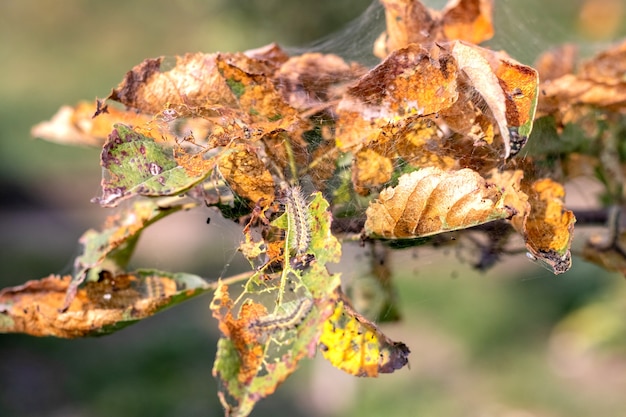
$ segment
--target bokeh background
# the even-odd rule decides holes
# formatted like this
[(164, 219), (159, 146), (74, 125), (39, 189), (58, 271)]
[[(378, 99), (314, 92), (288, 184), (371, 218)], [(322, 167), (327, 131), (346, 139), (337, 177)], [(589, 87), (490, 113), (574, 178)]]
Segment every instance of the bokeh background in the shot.
[[(486, 274), (478, 274), (457, 259), (453, 251), (419, 252), (408, 250), (395, 255), (393, 263), (403, 323), (385, 326), (388, 335), (406, 342), (412, 350), (410, 368), (371, 381), (340, 374), (321, 360), (309, 361), (273, 395), (259, 404), (254, 415), (325, 416), (440, 416), (573, 417), (626, 415), (626, 282), (576, 258), (573, 270), (558, 278), (528, 262), (510, 260)], [(100, 172), (97, 149), (66, 147), (30, 138), (30, 126), (51, 116), (60, 105), (106, 96), (130, 68), (149, 57), (199, 51), (236, 51), (258, 47), (276, 40), (281, 45), (338, 52), (368, 62), (369, 50), (362, 45), (379, 32), (382, 15), (371, 11), (368, 21), (317, 43), (324, 36), (336, 32), (369, 7), (369, 0), (212, 0), (100, 1), (1, 0), (0, 9), (0, 288), (57, 273), (68, 272), (78, 238), (88, 227), (98, 227), (108, 212), (88, 202), (99, 192)], [(38, 339), (20, 335), (0, 335), (0, 415), (71, 417), (130, 416), (195, 416), (222, 415), (211, 370), (218, 334), (205, 297), (193, 300), (108, 337), (82, 340)], [(530, 64), (539, 52), (564, 41), (580, 42), (586, 55), (626, 35), (623, 0), (499, 0), (496, 5), (497, 37), (491, 44)], [(146, 232), (133, 265), (196, 273), (211, 279), (239, 271), (234, 255), (239, 229), (225, 222), (205, 222), (208, 211), (199, 210), (172, 216)], [(353, 278), (364, 258), (358, 247), (346, 247), (346, 257), (338, 268)], [(580, 187), (571, 187), (569, 198), (579, 202), (589, 198)], [(441, 7), (444, 1), (429, 1), (431, 7)]]

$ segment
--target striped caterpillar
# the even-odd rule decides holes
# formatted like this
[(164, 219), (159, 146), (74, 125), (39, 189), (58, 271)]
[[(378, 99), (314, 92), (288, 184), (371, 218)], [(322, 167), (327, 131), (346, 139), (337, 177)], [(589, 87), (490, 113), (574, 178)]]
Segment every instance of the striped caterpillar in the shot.
[[(311, 311), (314, 305), (313, 299), (309, 298), (303, 298), (298, 301), (283, 304), (283, 308), (287, 311), (285, 314), (270, 314), (266, 316), (258, 318), (250, 323), (250, 329), (259, 334), (272, 334), (282, 330), (286, 331), (296, 328), (305, 318)], [(292, 307), (293, 311), (289, 311)]]
[(300, 187), (295, 187), (286, 189), (285, 197), (286, 201), (285, 203), (288, 219), (288, 226), (289, 244), (290, 250), (295, 252), (296, 255), (302, 255), (307, 251), (311, 239), (310, 226), (310, 221), (307, 202), (302, 193)]

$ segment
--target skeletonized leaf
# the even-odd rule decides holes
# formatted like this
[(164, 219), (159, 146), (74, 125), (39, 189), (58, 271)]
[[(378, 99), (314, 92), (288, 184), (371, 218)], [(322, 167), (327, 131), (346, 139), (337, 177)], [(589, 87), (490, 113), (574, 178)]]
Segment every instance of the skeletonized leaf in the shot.
[(93, 200), (101, 205), (109, 207), (117, 205), (121, 200), (135, 195), (154, 196), (167, 196), (180, 194), (197, 184), (209, 175), (214, 165), (214, 161), (203, 159), (202, 154), (192, 155), (179, 148), (177, 152), (158, 143), (151, 137), (140, 133), (127, 126), (121, 125), (116, 125), (103, 148), (101, 156), (101, 164), (106, 172), (102, 181), (102, 196)]
[[(295, 371), (300, 360), (314, 355), (323, 323), (333, 310), (336, 289), (340, 283), (338, 275), (330, 275), (326, 268), (326, 263), (338, 261), (341, 251), (340, 244), (330, 232), (331, 219), (327, 203), (317, 192), (309, 204), (302, 196), (286, 199), (286, 213), (274, 222), (275, 226), (285, 229), (285, 238), (280, 242), (283, 254), (271, 252), (274, 241), (258, 245), (253, 243), (252, 236), (248, 234), (244, 252), (251, 257), (257, 257), (256, 263), (262, 265), (246, 284), (243, 292), (236, 300), (232, 299), (226, 286), (219, 286), (210, 307), (223, 335), (219, 342), (213, 373), (218, 381), (220, 399), (229, 416), (244, 416), (249, 414), (257, 401), (273, 393), (279, 384)], [(265, 271), (268, 265), (282, 263), (282, 272), (270, 273)]]
[(66, 311), (60, 309), (72, 280), (70, 276), (61, 277), (52, 275), (41, 280), (30, 281), (20, 286), (0, 290), (0, 332), (5, 333), (17, 332), (37, 336), (53, 336), (65, 338), (72, 338), (101, 335), (111, 333), (152, 315), (168, 307), (210, 290), (210, 286), (201, 278), (194, 275), (179, 273), (170, 273), (152, 270), (142, 270), (132, 273), (116, 275), (103, 273), (98, 281), (88, 283), (79, 290)]
[(366, 212), (367, 218), (364, 228), (369, 235), (392, 239), (415, 238), (466, 228), (498, 219), (509, 218), (514, 212), (505, 206), (502, 194), (498, 187), (486, 181), (474, 171), (466, 169), (448, 173), (437, 168), (426, 168), (401, 176), (397, 186), (383, 190), (375, 201), (371, 202)]
[(72, 301), (79, 286), (86, 280), (97, 280), (100, 272), (105, 271), (110, 274), (122, 273), (129, 261), (141, 233), (146, 227), (162, 218), (183, 208), (183, 203), (166, 207), (160, 207), (156, 202), (143, 200), (136, 202), (128, 208), (108, 217), (101, 231), (90, 229), (85, 232), (79, 240), (81, 247), (81, 253), (74, 259), (74, 275), (67, 289), (67, 294), (64, 304), (58, 307), (66, 310)]

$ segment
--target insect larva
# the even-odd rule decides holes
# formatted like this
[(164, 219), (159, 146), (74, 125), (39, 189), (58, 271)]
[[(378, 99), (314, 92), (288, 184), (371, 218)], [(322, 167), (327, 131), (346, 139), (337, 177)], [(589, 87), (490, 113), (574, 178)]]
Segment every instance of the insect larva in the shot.
[(293, 311), (280, 315), (272, 314), (259, 318), (250, 324), (250, 326), (255, 332), (267, 334), (275, 333), (281, 330), (288, 330), (293, 329), (299, 325), (311, 311), (314, 304), (313, 299), (309, 298), (303, 298), (296, 304), (294, 302), (285, 304), (282, 306), (286, 306), (290, 304), (295, 304)]
[(144, 282), (145, 286), (145, 294), (147, 299), (162, 299), (165, 295), (165, 287), (163, 283), (159, 277), (151, 276), (145, 278)]
[(288, 217), (288, 232), (290, 237), (289, 246), (298, 255), (305, 253), (308, 248), (311, 240), (308, 210), (308, 205), (306, 200), (303, 196), (300, 187), (288, 188), (285, 195), (286, 201), (286, 209)]

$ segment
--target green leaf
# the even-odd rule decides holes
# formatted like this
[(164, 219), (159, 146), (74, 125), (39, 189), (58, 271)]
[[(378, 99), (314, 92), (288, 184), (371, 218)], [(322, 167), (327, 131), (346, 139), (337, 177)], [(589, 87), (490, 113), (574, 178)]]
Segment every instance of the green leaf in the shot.
[[(218, 350), (212, 374), (218, 379), (220, 398), (229, 416), (245, 416), (249, 414), (258, 400), (272, 394), (281, 382), (296, 370), (300, 359), (314, 355), (323, 324), (333, 311), (336, 295), (335, 291), (340, 285), (339, 274), (331, 275), (326, 268), (326, 263), (339, 260), (342, 246), (330, 232), (331, 215), (327, 210), (329, 204), (317, 192), (306, 208), (306, 226), (310, 235), (306, 249), (300, 252), (293, 252), (294, 228), (302, 226), (302, 219), (295, 218), (297, 212), (287, 207), (285, 214), (274, 222), (274, 226), (286, 229), (286, 238), (283, 243), (284, 255), (282, 272), (266, 274), (263, 267), (248, 280), (243, 291), (236, 300), (232, 301), (226, 285), (216, 292), (211, 307), (224, 335), (218, 344)], [(266, 257), (267, 253), (258, 253), (259, 258)]]
[(210, 174), (212, 165), (200, 159), (200, 165), (196, 162), (194, 166), (181, 166), (173, 151), (156, 142), (153, 138), (137, 132), (130, 127), (120, 124), (116, 124), (104, 146), (101, 155), (101, 164), (106, 172), (102, 181), (102, 196), (92, 200), (103, 206), (109, 207), (116, 206), (120, 201), (133, 195), (154, 196), (170, 196), (179, 194), (189, 189), (204, 179)]

